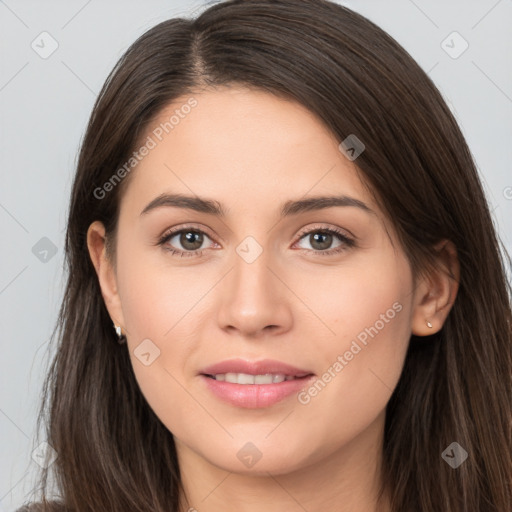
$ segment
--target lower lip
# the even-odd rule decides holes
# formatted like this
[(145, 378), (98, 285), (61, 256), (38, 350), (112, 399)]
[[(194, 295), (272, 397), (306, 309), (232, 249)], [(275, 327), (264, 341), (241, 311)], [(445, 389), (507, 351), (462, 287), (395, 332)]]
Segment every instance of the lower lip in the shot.
[(200, 375), (207, 386), (216, 396), (234, 406), (254, 409), (268, 407), (277, 403), (295, 393), (298, 394), (301, 390), (307, 386), (314, 375), (311, 375), (303, 378), (286, 381), (274, 384), (236, 384), (223, 381), (219, 381), (204, 375)]

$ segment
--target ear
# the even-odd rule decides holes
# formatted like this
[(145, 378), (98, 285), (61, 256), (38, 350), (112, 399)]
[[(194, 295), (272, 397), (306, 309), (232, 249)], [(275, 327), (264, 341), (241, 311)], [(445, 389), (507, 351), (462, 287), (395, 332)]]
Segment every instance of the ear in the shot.
[(106, 307), (113, 322), (122, 327), (123, 332), (126, 332), (124, 318), (122, 311), (120, 298), (118, 294), (117, 281), (115, 270), (110, 260), (106, 257), (105, 234), (105, 229), (103, 224), (99, 221), (95, 221), (89, 227), (87, 234), (87, 242), (89, 253), (97, 274), (102, 294)]
[[(460, 277), (460, 266), (455, 246), (450, 240), (444, 240), (434, 246), (436, 254), (437, 268), (420, 281), (415, 291), (414, 308), (412, 319), (412, 334), (419, 336), (426, 336), (438, 332), (442, 327), (453, 305), (457, 294)], [(428, 328), (427, 322), (433, 326)]]

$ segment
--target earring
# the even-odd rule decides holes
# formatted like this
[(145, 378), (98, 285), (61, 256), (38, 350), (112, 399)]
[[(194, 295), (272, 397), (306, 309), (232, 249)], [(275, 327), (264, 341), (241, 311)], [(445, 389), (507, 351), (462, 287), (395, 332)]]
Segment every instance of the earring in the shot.
[(431, 322), (429, 321), (427, 321), (426, 324), (428, 328), (432, 328), (433, 326)]
[(120, 345), (125, 343), (126, 341), (126, 336), (123, 334), (121, 326), (119, 326), (114, 323), (114, 327), (118, 338), (118, 342)]

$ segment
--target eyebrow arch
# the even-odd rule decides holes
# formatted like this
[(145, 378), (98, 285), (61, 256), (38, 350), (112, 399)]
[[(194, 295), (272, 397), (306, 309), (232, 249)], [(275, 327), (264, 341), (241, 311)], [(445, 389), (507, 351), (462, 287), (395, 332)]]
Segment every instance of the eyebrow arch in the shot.
[(298, 214), (303, 212), (319, 210), (332, 207), (356, 207), (368, 213), (375, 214), (375, 212), (363, 202), (355, 198), (344, 195), (339, 196), (320, 196), (294, 201), (287, 201), (283, 206), (281, 212), (281, 217)]
[(149, 212), (154, 209), (165, 206), (170, 207), (175, 207), (194, 210), (198, 212), (216, 215), (216, 216), (225, 217), (226, 213), (219, 202), (209, 199), (205, 199), (195, 196), (188, 196), (181, 194), (167, 194), (163, 193), (151, 201), (141, 212), (141, 216)]
[[(280, 213), (281, 218), (287, 216), (295, 215), (303, 212), (319, 210), (332, 207), (355, 207), (373, 215), (376, 213), (363, 202), (357, 199), (344, 195), (340, 196), (319, 196), (293, 201), (291, 200), (284, 203)], [(164, 207), (174, 207), (193, 210), (202, 213), (210, 214), (221, 217), (225, 217), (227, 212), (218, 201), (208, 199), (180, 194), (166, 194), (164, 193), (152, 200), (141, 212), (141, 216), (157, 208)]]

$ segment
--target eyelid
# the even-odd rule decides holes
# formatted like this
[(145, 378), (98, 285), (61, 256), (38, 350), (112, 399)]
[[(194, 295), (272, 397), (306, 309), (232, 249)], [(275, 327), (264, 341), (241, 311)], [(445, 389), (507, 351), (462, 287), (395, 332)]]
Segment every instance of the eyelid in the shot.
[(210, 230), (205, 226), (200, 224), (192, 223), (186, 223), (180, 225), (174, 226), (165, 230), (162, 234), (158, 236), (158, 241), (169, 236), (174, 235), (186, 230), (197, 231), (206, 234), (214, 242), (216, 237), (222, 239), (222, 237), (216, 235), (214, 236)]
[(336, 232), (347, 237), (351, 239), (355, 242), (358, 238), (348, 230), (337, 226), (330, 225), (323, 223), (316, 223), (318, 224), (308, 225), (301, 229), (297, 235), (298, 239), (300, 239), (305, 235), (315, 231), (331, 231)]

